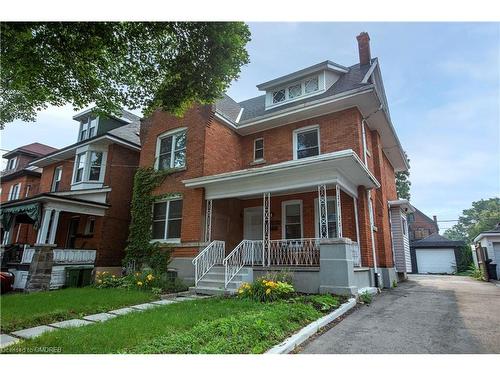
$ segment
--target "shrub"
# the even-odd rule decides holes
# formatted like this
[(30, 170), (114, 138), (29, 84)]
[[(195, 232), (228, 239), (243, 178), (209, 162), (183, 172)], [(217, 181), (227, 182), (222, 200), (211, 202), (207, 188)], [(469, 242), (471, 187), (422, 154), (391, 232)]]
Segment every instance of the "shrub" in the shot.
[(341, 301), (339, 297), (327, 294), (322, 295), (310, 295), (298, 298), (300, 302), (301, 301), (310, 304), (317, 310), (323, 312), (328, 312), (338, 307)]
[(94, 284), (95, 288), (121, 288), (126, 289), (149, 290), (153, 291), (154, 294), (160, 295), (163, 291), (176, 292), (185, 290), (188, 288), (178, 279), (172, 280), (168, 279), (166, 273), (161, 274), (153, 272), (152, 270), (145, 269), (145, 270), (121, 277), (118, 277), (108, 272), (97, 272)]
[(250, 298), (257, 301), (264, 302), (275, 301), (275, 300), (288, 298), (293, 295), (294, 289), (292, 285), (288, 283), (280, 281), (273, 281), (264, 277), (258, 279), (252, 283), (243, 283), (238, 290), (238, 295), (243, 298)]
[(396, 280), (393, 280), (392, 282), (392, 286), (393, 288), (397, 288), (398, 284)]
[(269, 272), (263, 277), (267, 280), (270, 280), (276, 282), (282, 282), (290, 284), (292, 284), (292, 273), (286, 270), (282, 270), (282, 271), (273, 272)]
[(372, 301), (372, 296), (367, 290), (359, 295), (359, 300), (364, 304), (370, 304)]
[(484, 280), (484, 276), (482, 270), (474, 265), (473, 265), (469, 267), (469, 276), (479, 281), (483, 281)]

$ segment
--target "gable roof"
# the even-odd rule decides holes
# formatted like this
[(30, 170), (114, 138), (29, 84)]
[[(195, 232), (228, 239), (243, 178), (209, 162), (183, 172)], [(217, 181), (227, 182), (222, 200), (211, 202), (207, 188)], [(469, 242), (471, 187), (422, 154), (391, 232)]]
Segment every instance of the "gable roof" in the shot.
[(433, 248), (448, 247), (460, 247), (466, 244), (462, 241), (457, 241), (451, 240), (443, 236), (442, 237), (439, 233), (435, 233), (421, 240), (415, 241), (411, 243), (411, 247), (418, 248), (425, 248), (429, 247)]
[[(435, 221), (418, 209), (419, 208), (414, 207), (416, 212), (415, 211), (414, 215), (417, 214), (432, 225), (433, 225), (438, 229), (439, 229), (438, 226)], [(413, 222), (409, 225), (413, 224)]]
[(23, 153), (38, 157), (46, 155), (55, 151), (58, 149), (41, 143), (36, 142), (27, 145), (21, 146), (4, 154), (2, 158), (8, 158), (18, 153)]

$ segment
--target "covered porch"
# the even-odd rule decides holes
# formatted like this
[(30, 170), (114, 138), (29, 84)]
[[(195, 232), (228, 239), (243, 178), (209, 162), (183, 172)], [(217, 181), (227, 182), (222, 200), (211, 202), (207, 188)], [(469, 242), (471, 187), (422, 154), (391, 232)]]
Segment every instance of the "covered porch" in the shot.
[(44, 261), (50, 259), (50, 270), (45, 270), (50, 276), (47, 281), (47, 288), (58, 288), (65, 284), (65, 269), (69, 266), (83, 266), (92, 268), (95, 262), (98, 245), (98, 236), (95, 236), (102, 224), (102, 218), (108, 205), (101, 203), (56, 196), (52, 194), (42, 194), (31, 198), (9, 202), (3, 205), (0, 212), (4, 234), (1, 250), (2, 258), (2, 269), (8, 270), (15, 275), (14, 289), (25, 289), (40, 271), (41, 253), (45, 254)]
[(187, 187), (204, 187), (206, 200), (205, 233), (206, 248), (193, 260), (195, 271), (195, 283), (199, 282), (214, 265), (224, 265), (225, 288), (244, 266), (252, 267), (255, 271), (264, 270), (290, 269), (307, 272), (319, 271), (321, 264), (321, 244), (333, 240), (344, 239), (349, 241), (350, 262), (359, 269), (363, 264), (360, 248), (360, 222), (358, 208), (358, 189), (379, 188), (379, 183), (351, 149), (301, 160), (295, 160), (278, 164), (185, 181)]

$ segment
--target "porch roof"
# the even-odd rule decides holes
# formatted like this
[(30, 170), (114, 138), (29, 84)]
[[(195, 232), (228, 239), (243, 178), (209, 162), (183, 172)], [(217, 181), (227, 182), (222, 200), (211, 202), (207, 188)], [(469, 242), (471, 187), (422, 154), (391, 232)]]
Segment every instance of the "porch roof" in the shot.
[(357, 187), (362, 186), (369, 188), (379, 188), (380, 184), (359, 158), (353, 150), (349, 149), (302, 159), (287, 161), (266, 166), (246, 169), (214, 175), (195, 178), (183, 181), (186, 187), (197, 188), (201, 187), (205, 188), (205, 195), (207, 199), (214, 199), (236, 197), (247, 197), (266, 192), (277, 192), (298, 191), (316, 186), (320, 184), (339, 184), (346, 192), (357, 197)]
[(10, 201), (2, 204), (1, 210), (33, 203), (42, 203), (45, 208), (51, 208), (63, 211), (85, 214), (100, 216), (104, 216), (106, 209), (110, 206), (109, 204), (89, 201), (46, 193), (42, 193), (29, 198)]

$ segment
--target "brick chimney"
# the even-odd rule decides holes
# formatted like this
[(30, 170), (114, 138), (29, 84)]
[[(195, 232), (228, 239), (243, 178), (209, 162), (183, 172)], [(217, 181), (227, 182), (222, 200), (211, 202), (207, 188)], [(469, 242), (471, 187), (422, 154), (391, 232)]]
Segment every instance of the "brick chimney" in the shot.
[(438, 228), (439, 231), (438, 221), (437, 220), (437, 216), (435, 215), (433, 217), (433, 221), (435, 222), (436, 228)]
[(370, 43), (370, 38), (367, 32), (362, 32), (357, 36), (359, 55), (360, 65), (365, 65), (370, 64), (371, 60)]

